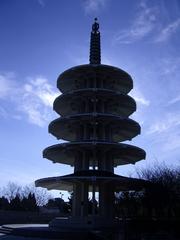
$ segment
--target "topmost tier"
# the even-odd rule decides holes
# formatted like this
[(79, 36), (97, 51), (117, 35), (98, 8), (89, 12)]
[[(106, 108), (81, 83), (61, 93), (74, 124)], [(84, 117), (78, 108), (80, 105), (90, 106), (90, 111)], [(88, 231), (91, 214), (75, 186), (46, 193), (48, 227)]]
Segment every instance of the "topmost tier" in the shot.
[(93, 25), (92, 26), (91, 36), (90, 47), (90, 56), (89, 58), (90, 64), (100, 64), (101, 62), (101, 55), (100, 40), (99, 23), (97, 22), (97, 18), (95, 18), (95, 21)]
[(71, 68), (65, 71), (58, 77), (57, 84), (58, 89), (63, 93), (74, 90), (77, 90), (87, 88), (101, 88), (113, 90), (117, 91), (121, 93), (126, 94), (133, 88), (133, 81), (130, 75), (124, 71), (116, 67), (111, 66), (102, 64), (84, 64), (86, 65), (81, 65), (74, 67)]

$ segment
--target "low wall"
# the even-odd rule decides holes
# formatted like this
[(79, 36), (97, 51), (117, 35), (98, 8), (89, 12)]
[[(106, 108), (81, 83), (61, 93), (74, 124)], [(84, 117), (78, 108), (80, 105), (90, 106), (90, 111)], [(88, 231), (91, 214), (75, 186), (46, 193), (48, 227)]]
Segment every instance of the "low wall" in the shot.
[(144, 239), (144, 240), (148, 239), (159, 240), (179, 240), (180, 238), (180, 219), (131, 219), (127, 219), (123, 221), (121, 221), (120, 225), (123, 226), (123, 230), (121, 239), (129, 240), (133, 239), (134, 240)]
[(57, 213), (43, 213), (39, 212), (17, 211), (8, 211), (0, 210), (0, 225), (4, 224), (17, 223), (49, 223), (53, 218), (58, 217), (65, 217), (68, 215), (61, 215)]

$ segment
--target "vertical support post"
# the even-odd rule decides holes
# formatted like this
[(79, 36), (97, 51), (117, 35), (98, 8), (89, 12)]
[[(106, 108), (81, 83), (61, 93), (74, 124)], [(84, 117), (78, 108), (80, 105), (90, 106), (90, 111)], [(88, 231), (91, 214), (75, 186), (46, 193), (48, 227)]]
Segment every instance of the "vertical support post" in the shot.
[(82, 185), (81, 201), (81, 216), (84, 217), (88, 216), (88, 184), (87, 182), (83, 182)]
[(92, 213), (93, 219), (95, 217), (96, 213), (96, 201), (95, 197), (96, 185), (96, 179), (97, 178), (93, 177), (92, 182), (92, 204), (93, 202), (92, 207)]
[(72, 212), (72, 216), (80, 216), (81, 214), (81, 202), (79, 198), (80, 198), (81, 194), (81, 184), (79, 183), (74, 183), (73, 188), (73, 202), (72, 207), (73, 211)]
[(106, 218), (111, 219), (114, 217), (114, 192), (113, 187), (112, 185), (107, 183), (105, 184), (101, 183), (100, 185), (99, 183), (99, 205), (100, 215)]

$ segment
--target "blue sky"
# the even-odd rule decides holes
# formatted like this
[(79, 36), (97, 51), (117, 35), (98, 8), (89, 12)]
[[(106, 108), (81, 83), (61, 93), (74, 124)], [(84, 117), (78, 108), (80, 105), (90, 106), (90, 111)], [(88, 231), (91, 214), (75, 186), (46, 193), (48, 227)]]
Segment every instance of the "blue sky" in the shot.
[(81, 64), (88, 63), (89, 55), (89, 40), (91, 28), (94, 17), (98, 17), (100, 25), (102, 52), (102, 63), (116, 66), (128, 72), (134, 80), (134, 88), (130, 94), (137, 100), (137, 112), (131, 116), (141, 124), (142, 133), (130, 143), (145, 149), (147, 153), (146, 160), (138, 163), (134, 166), (126, 166), (117, 168), (115, 172), (124, 175), (134, 174), (136, 168), (148, 167), (154, 164), (162, 163), (176, 167), (180, 165), (180, 78), (180, 47), (179, 43), (180, 31), (180, 0), (153, 0), (149, 1), (141, 0), (60, 0), (0, 0), (0, 130), (0, 178), (1, 186), (11, 181), (23, 184), (28, 184), (42, 177), (62, 175), (72, 172), (72, 168), (59, 164), (54, 164), (50, 161), (42, 158), (42, 150), (46, 147), (57, 143), (56, 139), (48, 133), (48, 123), (59, 116), (52, 109), (53, 100), (60, 94), (56, 87), (56, 79), (61, 72), (73, 66)]

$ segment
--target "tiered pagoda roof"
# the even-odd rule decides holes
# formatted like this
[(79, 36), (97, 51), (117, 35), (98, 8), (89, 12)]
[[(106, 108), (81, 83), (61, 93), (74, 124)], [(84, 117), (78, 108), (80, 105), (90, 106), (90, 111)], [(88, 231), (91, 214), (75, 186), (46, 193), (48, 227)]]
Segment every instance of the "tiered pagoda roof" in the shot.
[[(90, 63), (74, 67), (67, 70), (58, 77), (57, 84), (58, 89), (63, 93), (55, 99), (53, 109), (61, 116), (49, 124), (49, 132), (58, 139), (62, 139), (69, 142), (54, 145), (47, 148), (43, 151), (43, 156), (55, 163), (67, 164), (74, 167), (74, 173), (68, 175), (41, 179), (36, 181), (36, 186), (41, 186), (50, 189), (55, 189), (73, 191), (74, 195), (73, 214), (74, 217), (84, 217), (88, 215), (87, 206), (89, 192), (92, 192), (93, 202), (95, 199), (95, 193), (98, 192), (99, 196), (99, 215), (108, 217), (112, 217), (113, 206), (109, 211), (104, 210), (113, 202), (113, 194), (117, 191), (138, 189), (144, 187), (144, 181), (137, 179), (120, 176), (114, 173), (114, 167), (127, 164), (133, 164), (145, 158), (145, 151), (135, 146), (121, 142), (135, 138), (141, 132), (140, 127), (138, 123), (128, 117), (136, 110), (136, 104), (133, 98), (127, 95), (133, 87), (133, 81), (130, 75), (117, 67), (101, 64), (100, 39), (99, 25), (96, 19), (92, 27), (90, 47)], [(110, 186), (107, 193), (106, 186)]]

